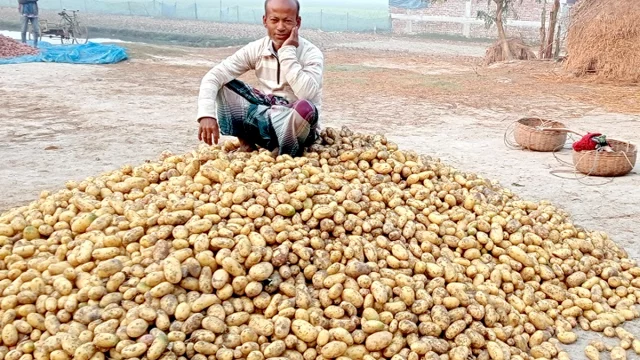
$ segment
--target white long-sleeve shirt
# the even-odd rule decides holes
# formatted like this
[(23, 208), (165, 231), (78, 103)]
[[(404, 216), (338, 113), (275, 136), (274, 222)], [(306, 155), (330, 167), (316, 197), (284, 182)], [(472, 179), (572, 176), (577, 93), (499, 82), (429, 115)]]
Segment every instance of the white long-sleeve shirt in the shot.
[(276, 53), (270, 38), (266, 37), (248, 44), (210, 70), (202, 79), (200, 89), (198, 101), (198, 119), (205, 117), (217, 118), (217, 112), (216, 99), (218, 91), (227, 83), (239, 77), (250, 70), (255, 70), (259, 83), (258, 90), (266, 94), (271, 94), (285, 98), (290, 102), (303, 99), (312, 102), (320, 112), (321, 105), (324, 58), (322, 52), (314, 45), (303, 38), (299, 38), (299, 47), (283, 46)]

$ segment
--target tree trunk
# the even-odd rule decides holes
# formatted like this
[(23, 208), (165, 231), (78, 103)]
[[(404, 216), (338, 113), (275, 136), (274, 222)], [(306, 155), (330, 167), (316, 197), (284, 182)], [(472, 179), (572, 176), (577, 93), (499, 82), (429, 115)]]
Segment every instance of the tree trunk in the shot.
[(557, 22), (557, 16), (559, 11), (560, 5), (560, 0), (554, 0), (554, 4), (550, 14), (550, 20), (547, 39), (546, 43), (545, 54), (545, 58), (550, 59), (553, 55), (553, 45), (555, 38), (555, 30)]
[(544, 54), (546, 38), (546, 9), (547, 1), (543, 0), (543, 6), (541, 18), (540, 37), (540, 45), (538, 57), (539, 59), (543, 59), (544, 58)]
[(512, 56), (508, 41), (507, 40), (506, 34), (503, 23), (503, 17), (502, 19), (504, 4), (503, 0), (493, 0), (496, 4), (496, 26), (498, 31), (499, 39), (502, 45), (503, 57), (504, 60), (511, 60)]

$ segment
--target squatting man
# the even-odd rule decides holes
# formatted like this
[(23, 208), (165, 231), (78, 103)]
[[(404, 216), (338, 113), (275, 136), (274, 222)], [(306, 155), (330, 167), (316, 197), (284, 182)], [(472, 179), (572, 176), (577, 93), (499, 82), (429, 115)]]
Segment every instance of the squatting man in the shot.
[[(237, 137), (240, 143), (239, 151), (252, 151), (259, 147), (267, 149), (276, 154), (301, 155), (305, 148), (314, 143), (319, 133), (318, 113), (321, 106), (323, 67), (324, 60), (322, 52), (313, 44), (299, 36), (298, 31), (301, 25), (300, 6), (298, 0), (266, 0), (263, 20), (268, 36), (248, 44), (209, 71), (202, 80), (198, 100), (199, 139), (210, 145), (219, 141), (220, 134)], [(260, 88), (256, 89), (236, 79), (250, 70), (255, 70)]]

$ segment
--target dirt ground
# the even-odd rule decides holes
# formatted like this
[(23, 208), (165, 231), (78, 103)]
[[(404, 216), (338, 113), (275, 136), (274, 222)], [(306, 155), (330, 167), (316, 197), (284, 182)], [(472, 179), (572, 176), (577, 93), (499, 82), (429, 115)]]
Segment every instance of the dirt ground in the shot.
[[(550, 171), (568, 169), (549, 153), (536, 153), (510, 149), (504, 144), (503, 135), (510, 124), (523, 117), (536, 116), (559, 121), (580, 132), (599, 131), (613, 138), (637, 143), (640, 136), (640, 90), (631, 86), (597, 85), (572, 78), (562, 72), (561, 65), (551, 62), (517, 62), (488, 67), (479, 66), (483, 52), (482, 44), (419, 41), (414, 39), (393, 41), (393, 52), (383, 50), (385, 43), (373, 41), (325, 46), (326, 68), (322, 124), (333, 127), (348, 126), (356, 131), (385, 134), (403, 148), (438, 157), (466, 171), (477, 173), (500, 182), (525, 198), (536, 200), (548, 199), (573, 214), (575, 222), (589, 229), (606, 231), (635, 258), (640, 260), (637, 225), (640, 220), (640, 178), (635, 172), (607, 183), (602, 179), (589, 178), (579, 181), (571, 174), (554, 175)], [(131, 60), (117, 65), (97, 66), (53, 64), (0, 65), (0, 155), (4, 161), (0, 173), (0, 210), (28, 203), (36, 198), (41, 190), (61, 188), (66, 180), (78, 180), (128, 164), (138, 164), (148, 159), (155, 159), (164, 149), (182, 154), (197, 146), (196, 99), (200, 79), (209, 68), (235, 49), (198, 49), (130, 44)], [(582, 348), (597, 334), (581, 335), (581, 340), (568, 350), (574, 359), (584, 359)], [(637, 322), (624, 326), (640, 336), (640, 327)], [(566, 149), (557, 156), (570, 162), (571, 153)], [(629, 352), (629, 358), (639, 358)]]

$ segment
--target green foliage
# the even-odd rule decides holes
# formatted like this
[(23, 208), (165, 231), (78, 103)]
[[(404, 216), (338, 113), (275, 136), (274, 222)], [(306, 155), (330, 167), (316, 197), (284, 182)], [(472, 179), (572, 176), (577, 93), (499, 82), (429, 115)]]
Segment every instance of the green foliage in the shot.
[[(518, 4), (522, 4), (523, 0), (491, 0), (487, 0), (487, 11), (479, 10), (478, 9), (476, 19), (483, 20), (487, 29), (491, 28), (496, 22), (497, 6), (492, 6), (492, 3), (498, 3), (498, 1), (502, 2), (502, 20), (505, 25), (508, 18), (518, 19), (518, 13), (517, 13), (514, 5)], [(541, 2), (541, 0), (536, 0), (537, 2)]]

